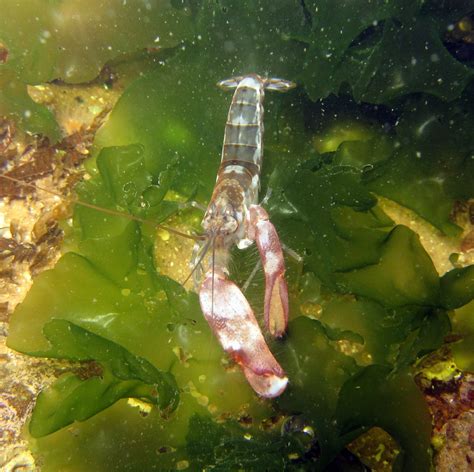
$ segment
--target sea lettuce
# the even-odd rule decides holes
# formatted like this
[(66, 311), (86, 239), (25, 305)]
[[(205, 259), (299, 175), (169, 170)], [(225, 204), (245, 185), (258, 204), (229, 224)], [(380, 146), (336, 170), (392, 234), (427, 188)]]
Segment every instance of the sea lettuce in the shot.
[(441, 298), (443, 305), (450, 309), (459, 308), (469, 303), (474, 297), (474, 266), (470, 266), (452, 270), (446, 273), (441, 279)]
[[(422, 356), (440, 346), (452, 328), (470, 326), (471, 268), (453, 270), (441, 278), (415, 231), (387, 217), (378, 201), (379, 194), (410, 208), (446, 234), (458, 238), (460, 228), (449, 219), (454, 200), (472, 198), (472, 85), (465, 87), (473, 71), (450, 56), (440, 39), (444, 28), (471, 8), (468, 1), (451, 10), (434, 2), (347, 2), (335, 12), (332, 2), (274, 1), (170, 2), (163, 11), (150, 4), (157, 17), (156, 32), (168, 13), (184, 22), (168, 24), (166, 48), (175, 48), (165, 60), (147, 65), (142, 74), (127, 87), (95, 139), (92, 159), (85, 165), (91, 176), (76, 189), (85, 206), (76, 205), (72, 229), (66, 229), (65, 253), (54, 268), (38, 276), (26, 298), (12, 316), (8, 345), (26, 354), (100, 365), (99, 372), (86, 378), (68, 372), (40, 395), (30, 425), (34, 446), (43, 458), (44, 470), (82, 470), (92, 463), (96, 470), (122, 470), (232, 468), (279, 470), (283, 467), (307, 470), (329, 466), (352, 440), (372, 426), (384, 427), (402, 449), (398, 462), (406, 470), (425, 470), (429, 467), (431, 421), (427, 406), (412, 378), (411, 366)], [(291, 379), (286, 393), (273, 402), (256, 398), (239, 369), (228, 361), (201, 315), (196, 295), (164, 275), (156, 253), (154, 225), (173, 215), (180, 223), (196, 229), (195, 215), (177, 203), (194, 198), (205, 205), (213, 189), (230, 95), (214, 86), (218, 80), (254, 71), (296, 81), (300, 87), (287, 95), (267, 94), (265, 101), (265, 162), (262, 175), (263, 189), (269, 189), (266, 206), (283, 242), (302, 259), (295, 262), (288, 257), (291, 315), (287, 338), (268, 343)], [(24, 59), (11, 58), (24, 82), (56, 77), (62, 69), (39, 61), (28, 48)], [(83, 74), (94, 75), (111, 54), (88, 57), (71, 55), (85, 64)], [(263, 290), (258, 278), (247, 294), (259, 313)], [(131, 39), (124, 48), (130, 52), (149, 44), (135, 38), (137, 23), (130, 21)], [(238, 254), (231, 276), (244, 281), (251, 270), (240, 269)], [(352, 133), (330, 133), (340, 116)], [(459, 358), (467, 359), (472, 350), (466, 342), (459, 344)], [(294, 434), (285, 435), (291, 422), (302, 425)], [(129, 405), (141, 405), (141, 415)], [(183, 267), (190, 255), (182, 253)]]
[(304, 442), (298, 440), (297, 434), (282, 434), (278, 432), (270, 434), (258, 432), (254, 438), (245, 428), (238, 424), (228, 422), (224, 425), (217, 424), (211, 418), (195, 415), (190, 419), (186, 450), (191, 460), (192, 465), (197, 469), (206, 468), (212, 466), (213, 470), (219, 470), (224, 471), (239, 468), (246, 470), (279, 470), (283, 468), (287, 470), (298, 469), (298, 463), (303, 461), (306, 450)]
[(472, 371), (474, 368), (474, 359), (472, 353), (472, 349), (474, 338), (474, 301), (471, 302), (457, 309), (454, 314), (453, 319), (453, 332), (461, 338), (457, 343), (452, 346), (452, 353), (457, 366), (462, 369), (468, 371)]
[(376, 103), (385, 103), (409, 93), (425, 92), (450, 101), (459, 95), (472, 76), (472, 70), (459, 62), (449, 54), (442, 42), (443, 33), (452, 23), (471, 11), (473, 7), (472, 1), (442, 3), (434, 1), (409, 1), (401, 0), (396, 2), (356, 0), (346, 1), (338, 3), (339, 14), (334, 14), (333, 2), (315, 1), (304, 1), (309, 18), (310, 31), (300, 31), (295, 36), (308, 44), (308, 54), (301, 73), (301, 77), (313, 101), (338, 91), (343, 84), (349, 84), (356, 99)]
[(0, 116), (4, 116), (12, 118), (18, 127), (31, 134), (35, 134), (47, 136), (53, 143), (59, 140), (60, 136), (60, 132), (59, 127), (52, 112), (45, 107), (34, 102), (28, 93), (26, 84), (18, 80), (13, 72), (0, 65)]
[[(423, 397), (409, 372), (403, 371), (392, 373), (388, 367), (373, 365), (365, 368), (347, 382), (341, 390), (337, 410), (337, 418), (342, 434), (348, 434), (358, 428), (363, 429), (376, 425), (381, 427), (397, 440), (402, 449), (402, 453), (397, 459), (395, 470), (430, 470), (430, 454), (431, 418)], [(393, 410), (397, 411), (396, 415), (392, 414)]]
[(364, 176), (364, 182), (369, 190), (389, 198), (415, 211), (444, 233), (451, 236), (458, 235), (461, 229), (452, 222), (450, 216), (454, 201), (472, 198), (474, 179), (474, 165), (471, 157), (474, 149), (472, 140), (464, 134), (474, 126), (474, 116), (470, 107), (474, 91), (471, 84), (459, 99), (448, 104), (432, 97), (423, 97), (409, 98), (400, 110), (400, 117), (396, 127), (392, 150), (368, 172)]
[[(100, 337), (65, 320), (55, 319), (45, 325), (43, 331), (51, 346), (49, 357), (55, 356), (76, 361), (86, 361), (92, 359), (100, 363), (104, 368), (99, 374), (83, 380), (73, 374), (67, 373), (60, 377), (54, 384), (39, 395), (36, 408), (30, 423), (30, 431), (33, 436), (40, 437), (51, 433), (76, 421), (83, 421), (111, 405), (121, 398), (128, 397), (144, 398), (150, 402), (158, 404), (162, 409), (169, 408), (171, 411), (176, 408), (179, 397), (177, 386), (173, 376), (158, 370), (145, 360), (132, 355), (119, 345)], [(41, 417), (45, 412), (48, 417)]]
[(5, 66), (14, 71), (17, 78), (26, 83), (40, 83), (58, 79), (71, 83), (79, 83), (91, 81), (97, 76), (104, 65), (113, 58), (147, 47), (169, 48), (177, 45), (192, 33), (189, 11), (172, 6), (173, 2), (162, 0), (147, 2), (131, 0), (125, 2), (78, 0), (65, 2), (34, 0), (27, 0), (20, 3), (9, 0), (0, 0), (0, 10), (9, 13), (1, 16), (0, 23), (0, 40), (8, 50), (8, 60)]
[(71, 83), (84, 83), (95, 79), (107, 62), (139, 53), (145, 48), (156, 49), (168, 49), (191, 37), (193, 33), (189, 9), (171, 6), (173, 2), (166, 0), (146, 2), (132, 0), (124, 2), (104, 1), (83, 1), (61, 2), (41, 0), (27, 0), (19, 3), (11, 0), (0, 0), (0, 11), (4, 12), (0, 18), (0, 45), (6, 52), (6, 62), (0, 64), (0, 114), (14, 117), (19, 127), (32, 134), (41, 134), (49, 137), (53, 143), (60, 138), (58, 126), (52, 113), (44, 106), (33, 102), (27, 92), (27, 84), (34, 85), (55, 80)]

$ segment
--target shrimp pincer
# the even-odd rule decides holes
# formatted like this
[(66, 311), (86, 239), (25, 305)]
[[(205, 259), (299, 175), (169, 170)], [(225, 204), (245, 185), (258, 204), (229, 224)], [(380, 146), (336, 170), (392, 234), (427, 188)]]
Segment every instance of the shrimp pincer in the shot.
[(237, 285), (228, 279), (228, 266), (231, 248), (235, 243), (241, 250), (256, 242), (265, 275), (265, 290), (264, 313), (265, 325), (271, 335), (278, 338), (284, 335), (288, 320), (288, 291), (284, 276), (285, 267), (282, 249), (277, 233), (266, 212), (258, 203), (258, 198), (263, 150), (263, 102), (265, 89), (284, 92), (294, 87), (293, 83), (281, 79), (263, 78), (254, 74), (222, 81), (218, 85), (225, 89), (235, 89), (226, 123), (221, 162), (214, 191), (202, 222), (205, 238), (196, 244), (193, 262), (194, 270), (199, 267), (208, 252), (210, 261), (199, 289), (200, 304), (205, 317), (224, 350), (241, 366), (248, 381), (258, 395), (269, 398), (279, 396), (287, 386), (288, 378), (268, 347), (250, 305)]

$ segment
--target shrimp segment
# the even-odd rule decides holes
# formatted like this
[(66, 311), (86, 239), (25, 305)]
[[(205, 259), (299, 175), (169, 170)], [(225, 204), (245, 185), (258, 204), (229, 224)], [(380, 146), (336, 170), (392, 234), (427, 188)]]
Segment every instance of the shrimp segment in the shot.
[(284, 336), (288, 320), (288, 292), (284, 277), (285, 269), (282, 250), (277, 233), (266, 212), (258, 203), (258, 194), (260, 186), (260, 175), (263, 153), (263, 102), (265, 89), (277, 91), (287, 91), (296, 85), (281, 79), (268, 79), (254, 74), (222, 81), (218, 84), (225, 89), (235, 88), (226, 123), (221, 162), (214, 191), (202, 223), (206, 238), (197, 244), (193, 260), (194, 274), (200, 273), (196, 268), (200, 265), (207, 251), (211, 253), (210, 263), (199, 289), (200, 304), (204, 315), (223, 348), (242, 368), (249, 383), (258, 395), (269, 398), (282, 394), (288, 382), (287, 376), (268, 348), (251, 307), (239, 288), (227, 278), (230, 249), (235, 243), (241, 250), (256, 242), (262, 262), (266, 280), (264, 313), (266, 327), (274, 337)]

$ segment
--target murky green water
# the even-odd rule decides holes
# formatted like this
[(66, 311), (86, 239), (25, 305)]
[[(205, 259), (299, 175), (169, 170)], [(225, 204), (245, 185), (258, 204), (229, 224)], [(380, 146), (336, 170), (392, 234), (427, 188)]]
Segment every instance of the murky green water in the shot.
[[(160, 223), (173, 213), (195, 228), (196, 210), (182, 212), (170, 194), (207, 204), (214, 184), (230, 97), (215, 86), (217, 80), (249, 73), (282, 77), (299, 85), (292, 93), (265, 97), (265, 154), (261, 192), (272, 189), (266, 208), (284, 243), (302, 257), (301, 265), (289, 258), (290, 320), (287, 338), (267, 342), (289, 376), (288, 390), (275, 401), (258, 399), (237, 366), (229, 362), (202, 317), (196, 295), (163, 275), (154, 252), (155, 228), (77, 205), (67, 246), (77, 248), (65, 254), (54, 269), (38, 276), (29, 294), (12, 316), (8, 346), (28, 355), (97, 362), (101, 368), (85, 378), (66, 373), (39, 397), (30, 425), (32, 450), (42, 458), (42, 471), (165, 470), (312, 470), (338, 463), (346, 471), (350, 465), (339, 456), (345, 446), (372, 426), (382, 427), (399, 443), (398, 465), (404, 470), (428, 470), (431, 459), (431, 417), (421, 392), (414, 382), (414, 365), (420, 357), (440, 347), (453, 330), (467, 336), (453, 348), (461, 368), (472, 368), (472, 325), (473, 267), (459, 262), (445, 275), (439, 273), (415, 231), (389, 217), (377, 197), (390, 199), (430, 223), (438, 237), (449, 238), (461, 249), (466, 233), (451, 216), (455, 202), (472, 199), (474, 174), (473, 57), (465, 49), (458, 21), (474, 10), (473, 2), (341, 1), (148, 1), (56, 2), (0, 0), (0, 41), (9, 52), (0, 69), (0, 114), (13, 117), (25, 132), (46, 134), (54, 143), (61, 133), (52, 113), (29, 98), (26, 86), (58, 79), (68, 83), (86, 83), (95, 79), (106, 63), (128, 85), (94, 140), (93, 158), (85, 165), (92, 178), (78, 186), (79, 199)], [(244, 282), (251, 270), (236, 251), (231, 278)], [(258, 313), (262, 308), (263, 278), (257, 279), (248, 296)], [(146, 415), (126, 401), (131, 396), (153, 405)]]

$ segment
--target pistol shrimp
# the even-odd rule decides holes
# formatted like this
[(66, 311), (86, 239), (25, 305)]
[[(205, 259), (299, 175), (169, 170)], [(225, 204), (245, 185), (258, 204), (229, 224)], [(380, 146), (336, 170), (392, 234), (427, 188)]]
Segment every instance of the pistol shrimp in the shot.
[(206, 239), (196, 243), (192, 263), (196, 281), (204, 257), (209, 253), (210, 263), (199, 289), (200, 304), (205, 317), (224, 350), (241, 366), (248, 381), (258, 395), (269, 398), (279, 396), (287, 386), (288, 378), (268, 347), (250, 305), (237, 285), (228, 279), (228, 267), (231, 247), (236, 244), (239, 249), (244, 249), (256, 241), (265, 275), (264, 317), (266, 327), (273, 337), (281, 337), (285, 332), (288, 319), (288, 292), (284, 277), (285, 267), (281, 245), (276, 231), (263, 207), (258, 204), (258, 197), (263, 151), (263, 102), (265, 90), (284, 92), (294, 87), (293, 83), (281, 79), (265, 78), (253, 74), (218, 82), (219, 86), (226, 90), (235, 88), (226, 123), (221, 161), (214, 190), (202, 223)]

